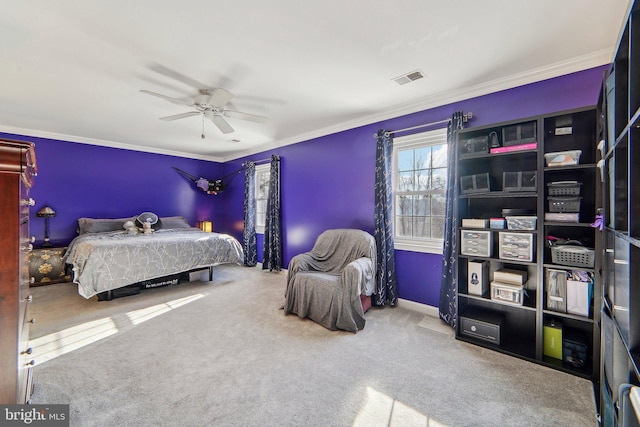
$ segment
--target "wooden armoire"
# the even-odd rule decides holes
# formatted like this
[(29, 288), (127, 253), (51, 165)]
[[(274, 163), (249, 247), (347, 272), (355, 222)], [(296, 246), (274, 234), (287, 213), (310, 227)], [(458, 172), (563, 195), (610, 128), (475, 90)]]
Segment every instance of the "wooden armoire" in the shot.
[(34, 144), (30, 143), (4, 140), (0, 140), (0, 218), (2, 222), (0, 229), (0, 404), (21, 404), (29, 401), (32, 387), (33, 350), (29, 347), (29, 325), (34, 322), (29, 315), (29, 306), (32, 299), (29, 293), (29, 253), (32, 248), (33, 240), (29, 234), (29, 209), (36, 203), (28, 196), (37, 170)]

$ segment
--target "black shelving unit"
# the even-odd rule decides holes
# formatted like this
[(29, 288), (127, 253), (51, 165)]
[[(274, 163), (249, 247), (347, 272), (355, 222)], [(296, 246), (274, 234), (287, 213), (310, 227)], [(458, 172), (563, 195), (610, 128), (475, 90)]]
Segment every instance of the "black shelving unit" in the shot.
[[(595, 106), (480, 127), (465, 129), (459, 132), (457, 141), (459, 152), (457, 172), (458, 188), (456, 211), (460, 236), (460, 252), (457, 259), (457, 282), (458, 319), (469, 313), (491, 313), (500, 317), (500, 344), (495, 343), (464, 330), (459, 320), (455, 338), (589, 379), (597, 385), (599, 378), (600, 354), (600, 288), (601, 278), (597, 271), (599, 259), (593, 265), (571, 266), (553, 262), (546, 236), (551, 234), (564, 239), (580, 240), (592, 250), (594, 259), (599, 257), (598, 244), (600, 232), (592, 228), (597, 209), (601, 207), (599, 170), (597, 166), (597, 112)], [(547, 306), (546, 274), (549, 269), (561, 271), (585, 271), (591, 274), (593, 282), (590, 311), (586, 316), (555, 310)], [(473, 262), (486, 262), (489, 282), (493, 281), (496, 270), (506, 269), (526, 272), (527, 279), (521, 304), (493, 299), (491, 293), (479, 295), (469, 293), (469, 265)], [(578, 222), (545, 221), (545, 214), (548, 210), (548, 184), (556, 181), (578, 181), (582, 183)], [(586, 346), (586, 357), (579, 363), (545, 355), (545, 325), (552, 320), (582, 337)], [(532, 230), (515, 230), (486, 227), (474, 228), (464, 227), (461, 219), (483, 219), (500, 218), (504, 208), (518, 210), (538, 218)], [(505, 232), (532, 242), (531, 259), (506, 259), (501, 244), (508, 245), (507, 241), (501, 242), (500, 234)], [(492, 234), (489, 256), (480, 256), (462, 251), (463, 236), (476, 232)], [(580, 159), (575, 165), (549, 166), (544, 154), (581, 149)], [(489, 147), (483, 150), (482, 140), (494, 131), (507, 152), (491, 153)], [(521, 191), (506, 182), (512, 173), (522, 172), (530, 178)], [(489, 189), (465, 187), (465, 182), (471, 181), (467, 176), (479, 175), (473, 182), (483, 182), (488, 177)], [(526, 131), (526, 138), (505, 143), (504, 138), (514, 129)], [(536, 177), (534, 185), (529, 180), (534, 171)]]
[(624, 27), (615, 58), (603, 85), (601, 96), (602, 157), (605, 229), (603, 243), (603, 272), (601, 382), (600, 404), (602, 408), (602, 426), (621, 426), (622, 397), (619, 392), (621, 386), (627, 385), (640, 386), (640, 273), (640, 66), (640, 4), (634, 2)]

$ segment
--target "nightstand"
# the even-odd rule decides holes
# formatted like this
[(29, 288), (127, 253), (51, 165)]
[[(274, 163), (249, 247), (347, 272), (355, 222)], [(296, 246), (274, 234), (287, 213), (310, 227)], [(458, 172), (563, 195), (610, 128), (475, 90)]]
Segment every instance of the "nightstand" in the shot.
[(67, 282), (71, 282), (71, 275), (67, 273), (66, 265), (62, 259), (66, 251), (67, 247), (59, 248), (45, 248), (32, 250), (30, 254), (29, 264), (30, 286), (39, 286)]

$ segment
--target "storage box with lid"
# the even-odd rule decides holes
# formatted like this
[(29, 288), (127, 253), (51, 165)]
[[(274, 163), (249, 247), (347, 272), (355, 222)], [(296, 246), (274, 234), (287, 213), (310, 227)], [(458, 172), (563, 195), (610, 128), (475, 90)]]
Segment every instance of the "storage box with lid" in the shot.
[(520, 285), (491, 281), (491, 299), (497, 301), (515, 305), (523, 305), (524, 297), (524, 285)]
[(506, 218), (507, 230), (535, 230), (537, 222), (537, 216), (507, 216)]
[(548, 167), (570, 166), (579, 164), (580, 157), (583, 151), (580, 150), (567, 150), (569, 151), (552, 152), (544, 154), (547, 166)]

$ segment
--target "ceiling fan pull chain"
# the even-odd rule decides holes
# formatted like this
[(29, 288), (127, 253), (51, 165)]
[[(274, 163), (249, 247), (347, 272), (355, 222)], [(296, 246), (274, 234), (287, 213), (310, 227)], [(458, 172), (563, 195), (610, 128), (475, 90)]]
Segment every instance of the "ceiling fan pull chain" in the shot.
[(204, 128), (204, 114), (202, 114), (202, 131), (201, 138), (204, 139), (205, 139)]

